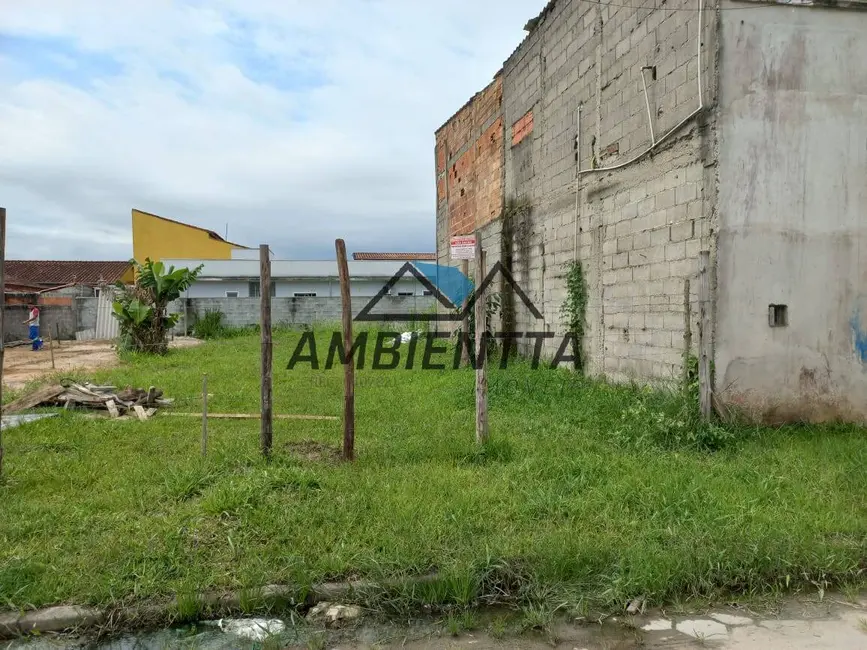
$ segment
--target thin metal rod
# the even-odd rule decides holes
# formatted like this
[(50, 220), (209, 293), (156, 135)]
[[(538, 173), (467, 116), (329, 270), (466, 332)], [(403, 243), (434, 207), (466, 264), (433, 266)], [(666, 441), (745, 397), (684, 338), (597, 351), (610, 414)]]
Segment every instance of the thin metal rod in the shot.
[(581, 154), (581, 118), (582, 106), (579, 105), (576, 116), (576, 172), (575, 185), (574, 236), (574, 251), (575, 259), (578, 260), (579, 246), (579, 225), (580, 203), (580, 193), (581, 189), (579, 181), (580, 176)]
[(645, 73), (648, 67), (642, 67), (641, 73), (642, 81), (647, 113), (649, 130), (650, 130), (651, 141), (654, 146), (656, 142), (650, 105)]
[(676, 132), (685, 124), (696, 116), (704, 109), (702, 84), (701, 81), (701, 58), (703, 23), (703, 0), (698, 0), (698, 21), (699, 21), (697, 38), (698, 72), (697, 76), (698, 82), (699, 107), (647, 148), (629, 160), (614, 166), (581, 170), (578, 171), (578, 177), (588, 174), (612, 171), (618, 170), (631, 165), (643, 158), (654, 150)]

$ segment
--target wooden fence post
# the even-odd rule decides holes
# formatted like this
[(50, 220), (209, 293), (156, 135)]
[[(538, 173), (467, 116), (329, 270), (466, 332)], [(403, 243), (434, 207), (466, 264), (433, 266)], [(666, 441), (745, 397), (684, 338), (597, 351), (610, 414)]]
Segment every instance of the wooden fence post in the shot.
[(480, 234), (477, 231), (475, 249), (475, 290), (476, 294), (475, 311), (476, 399), (476, 443), (485, 444), (488, 439), (487, 387), (486, 366), (487, 362), (486, 317), (486, 302), (484, 293), (481, 289), (485, 274), (485, 253), (482, 248)]
[[(469, 294), (467, 294), (462, 303), (461, 307), (465, 312), (461, 327), (461, 337), (457, 344), (461, 345), (461, 367), (465, 367), (469, 366), (469, 315), (466, 311), (466, 307), (469, 299)], [(469, 275), (469, 265), (468, 260), (464, 259), (461, 264), (461, 270), (464, 277), (468, 279)]]
[[(6, 209), (0, 206), (0, 413), (2, 413), (2, 390), (3, 368), (5, 349), (5, 336), (4, 323), (5, 301), (5, 277), (4, 273), (5, 261), (6, 217)], [(2, 443), (2, 431), (0, 431), (0, 475), (2, 475), (4, 449)]]
[(48, 330), (47, 335), (49, 339), (50, 356), (52, 369), (56, 369), (55, 363), (55, 359), (53, 345), (53, 338), (50, 331), (50, 326), (46, 329)]
[(270, 457), (271, 452), (273, 431), (272, 424), (272, 351), (271, 310), (271, 277), (270, 250), (268, 244), (261, 244), (260, 249), (260, 294), (261, 316), (261, 418), (260, 443), (262, 452), (265, 457)]
[(347, 355), (344, 366), (344, 378), (343, 459), (347, 461), (354, 461), (354, 437), (355, 423), (354, 400), (354, 354), (350, 356), (349, 352), (352, 348), (353, 343), (352, 330), (352, 315), (350, 281), (344, 240), (338, 238), (335, 243), (342, 304), (342, 326), (344, 338), (344, 349)]
[(701, 415), (704, 420), (710, 420), (712, 408), (712, 392), (710, 366), (712, 350), (710, 311), (709, 251), (699, 251), (699, 288), (698, 295), (700, 319), (699, 336), (699, 373), (700, 405)]

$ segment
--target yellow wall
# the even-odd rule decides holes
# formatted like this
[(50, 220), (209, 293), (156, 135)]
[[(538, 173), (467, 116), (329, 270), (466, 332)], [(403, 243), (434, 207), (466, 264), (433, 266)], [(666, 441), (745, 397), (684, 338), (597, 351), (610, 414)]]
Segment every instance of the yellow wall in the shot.
[(217, 259), (231, 259), (231, 250), (247, 248), (227, 241), (218, 235), (201, 228), (185, 224), (135, 209), (132, 209), (133, 255), (137, 262), (143, 263), (147, 257), (154, 261), (159, 261), (164, 258)]
[(134, 283), (135, 279), (135, 271), (133, 267), (134, 266), (130, 266), (121, 277), (119, 280), (125, 284), (130, 284)]

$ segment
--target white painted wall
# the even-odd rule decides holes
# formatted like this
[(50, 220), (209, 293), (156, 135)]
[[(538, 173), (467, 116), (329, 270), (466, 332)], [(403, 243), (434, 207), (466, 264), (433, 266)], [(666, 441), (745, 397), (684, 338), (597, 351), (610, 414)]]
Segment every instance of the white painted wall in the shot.
[(238, 297), (249, 297), (249, 283), (246, 281), (203, 281), (201, 280), (196, 282), (189, 288), (188, 297), (193, 298), (217, 298), (226, 297), (226, 291), (238, 291)]

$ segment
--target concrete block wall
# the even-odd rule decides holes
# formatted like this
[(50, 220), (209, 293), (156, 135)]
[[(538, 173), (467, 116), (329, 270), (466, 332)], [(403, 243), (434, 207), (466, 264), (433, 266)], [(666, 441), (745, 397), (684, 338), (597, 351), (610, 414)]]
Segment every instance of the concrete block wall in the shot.
[(97, 320), (97, 314), (99, 299), (95, 297), (74, 298), (75, 320), (75, 331), (78, 331), (96, 328)]
[[(342, 303), (339, 297), (302, 297), (298, 298), (272, 298), (272, 325), (277, 326), (295, 326), (336, 323), (340, 321), (342, 313)], [(223, 315), (223, 324), (232, 327), (241, 327), (260, 324), (260, 300), (256, 298), (189, 298), (187, 302), (187, 324), (191, 329), (197, 318), (203, 317), (207, 311), (220, 311)], [(384, 296), (371, 312), (378, 314), (421, 314), (432, 310), (436, 300), (431, 296)], [(184, 304), (182, 299), (171, 304), (169, 311), (180, 315), (176, 330), (177, 334), (184, 331)], [(352, 300), (353, 316), (357, 315), (368, 302), (368, 298)]]
[[(696, 277), (700, 249), (713, 249), (715, 195), (715, 123), (711, 112), (687, 119), (699, 107), (697, 44), (699, 26), (696, 2), (676, 0), (664, 9), (615, 7), (570, 0), (558, 0), (547, 5), (534, 28), (503, 66), (503, 117), (505, 125), (504, 198), (529, 202), (531, 213), (512, 224), (510, 238), (513, 275), (545, 318), (541, 323), (518, 304), (515, 330), (566, 333), (560, 308), (566, 297), (563, 264), (577, 257), (582, 263), (588, 283), (588, 333), (584, 343), (591, 371), (617, 380), (667, 378), (679, 375), (683, 347), (684, 279)], [(649, 156), (617, 170), (581, 176), (576, 199), (576, 139), (580, 110), (580, 169), (607, 167), (625, 163), (652, 146), (646, 103), (650, 106), (657, 138), (686, 120), (677, 132)], [(713, 10), (709, 6), (702, 14), (704, 103), (711, 106), (716, 90)], [(526, 130), (528, 112), (533, 113), (532, 130), (512, 146), (512, 124)], [(544, 353), (553, 356), (559, 339), (547, 340)], [(693, 281), (693, 322), (698, 320)]]
[[(57, 336), (58, 330), (61, 339), (74, 339), (75, 325), (75, 315), (72, 307), (63, 305), (40, 305), (40, 334), (45, 340), (49, 333), (53, 337)], [(4, 337), (7, 342), (12, 341), (27, 340), (29, 336), (29, 327), (23, 323), (29, 316), (29, 310), (26, 305), (5, 305), (4, 310)]]

